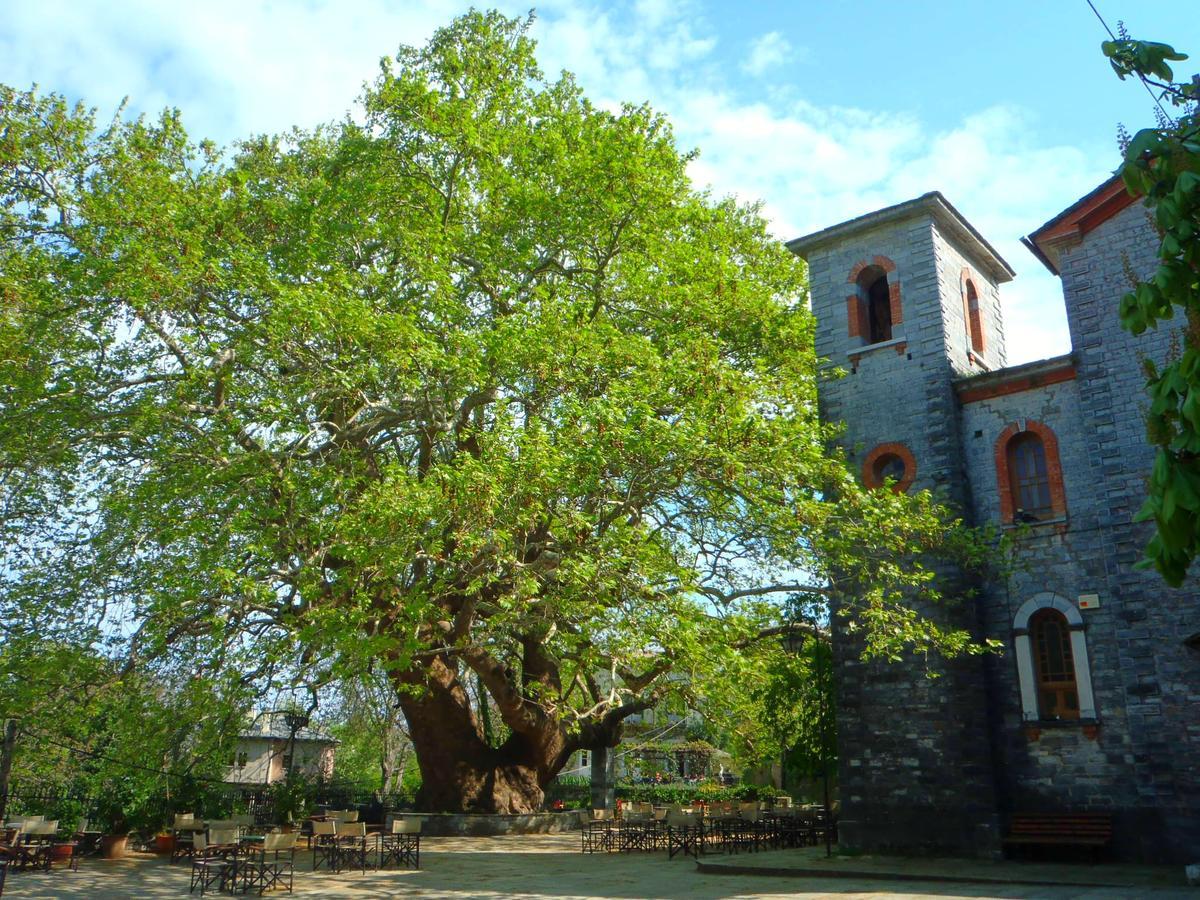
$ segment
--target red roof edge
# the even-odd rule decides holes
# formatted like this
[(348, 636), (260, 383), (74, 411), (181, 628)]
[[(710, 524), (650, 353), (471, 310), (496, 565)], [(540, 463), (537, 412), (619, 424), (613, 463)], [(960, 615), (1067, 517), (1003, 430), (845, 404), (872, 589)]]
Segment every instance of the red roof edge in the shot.
[(1139, 199), (1140, 195), (1132, 195), (1128, 192), (1120, 175), (1114, 176), (1044, 224), (1022, 241), (1053, 274), (1058, 275), (1059, 247), (1063, 242), (1079, 239)]

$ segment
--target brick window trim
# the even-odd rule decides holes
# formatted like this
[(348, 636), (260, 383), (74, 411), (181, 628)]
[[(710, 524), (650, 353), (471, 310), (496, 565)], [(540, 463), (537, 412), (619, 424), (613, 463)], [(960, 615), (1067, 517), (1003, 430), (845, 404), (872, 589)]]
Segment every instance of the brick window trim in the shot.
[(1034, 433), (1041, 439), (1045, 453), (1048, 485), (1053, 519), (1066, 518), (1067, 507), (1056, 433), (1043, 423), (1028, 418), (1011, 424), (1001, 432), (995, 443), (994, 456), (997, 478), (1001, 520), (1002, 524), (1014, 524), (1015, 507), (1008, 462), (1008, 445), (1012, 439), (1024, 433)]
[[(866, 306), (857, 291), (847, 296), (848, 335), (852, 338), (865, 338), (868, 332)], [(882, 269), (884, 273), (890, 275), (896, 271), (896, 265), (890, 258), (880, 255), (874, 255), (870, 261), (863, 260), (856, 263), (849, 272), (847, 283), (856, 285), (860, 276), (865, 269), (873, 266)], [(897, 281), (889, 279), (889, 303), (893, 329), (903, 322), (900, 286)]]
[[(979, 288), (980, 280), (969, 267), (963, 267), (960, 273), (960, 294), (962, 302), (969, 349), (978, 354), (986, 354), (986, 339), (983, 327), (980, 305), (982, 300)], [(976, 297), (975, 309), (971, 308), (968, 298), (968, 281), (975, 287)]]
[(891, 454), (900, 458), (905, 467), (904, 477), (895, 483), (894, 490), (898, 492), (906, 492), (914, 482), (917, 470), (916, 460), (912, 452), (905, 444), (897, 442), (888, 442), (876, 446), (869, 452), (862, 465), (862, 481), (869, 488), (877, 488), (881, 486), (881, 482), (875, 477), (875, 464), (881, 457)]

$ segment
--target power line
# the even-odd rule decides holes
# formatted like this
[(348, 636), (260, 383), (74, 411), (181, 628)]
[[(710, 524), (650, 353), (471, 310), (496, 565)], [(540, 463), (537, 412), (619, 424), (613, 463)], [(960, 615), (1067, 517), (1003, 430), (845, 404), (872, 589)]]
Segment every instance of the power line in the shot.
[(219, 784), (229, 787), (231, 783), (218, 778), (188, 773), (179, 773), (164, 769), (150, 767), (124, 760), (117, 759), (98, 752), (63, 743), (33, 728), (31, 732), (47, 743), (81, 756), (113, 763), (126, 769), (145, 772), (165, 777)]
[[(1139, 73), (1138, 76), (1139, 80), (1150, 95), (1155, 104), (1163, 115), (1169, 119), (1169, 115), (1163, 106), (1158, 96), (1147, 82), (1144, 76)], [(1114, 33), (1091, 0), (1085, 0), (1107, 33), (1114, 42), (1119, 39)]]

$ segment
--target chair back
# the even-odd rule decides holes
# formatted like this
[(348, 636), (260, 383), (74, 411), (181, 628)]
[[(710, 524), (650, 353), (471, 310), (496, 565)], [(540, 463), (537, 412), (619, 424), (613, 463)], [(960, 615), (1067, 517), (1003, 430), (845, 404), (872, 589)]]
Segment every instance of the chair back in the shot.
[(608, 820), (613, 818), (613, 810), (609, 809), (594, 809), (591, 810), (591, 817), (593, 821), (601, 821)]
[(232, 816), (232, 822), (240, 827), (247, 828), (253, 826), (255, 823), (255, 817), (251, 814), (240, 814)]
[(341, 821), (349, 823), (356, 823), (359, 819), (359, 814), (358, 810), (346, 810)]
[(179, 829), (184, 829), (197, 824), (194, 813), (189, 812), (185, 813), (177, 813), (174, 817), (174, 828)]
[(192, 846), (195, 853), (202, 855), (209, 845), (207, 838), (206, 832), (202, 831), (196, 831), (193, 836), (193, 841)]
[(393, 834), (420, 834), (423, 820), (420, 818), (408, 818), (398, 817), (393, 820), (391, 830)]
[(296, 832), (288, 833), (269, 833), (264, 836), (263, 846), (263, 850), (268, 852), (275, 851), (291, 850), (295, 848), (296, 841), (298, 836)]
[(337, 823), (332, 819), (325, 819), (327, 820), (313, 822), (313, 832), (314, 836), (334, 836), (337, 832)]
[(775, 807), (781, 809), (792, 809), (792, 798), (786, 795), (782, 795), (775, 798)]
[(358, 822), (342, 822), (337, 824), (336, 833), (339, 838), (344, 837), (363, 837), (366, 833), (366, 824)]
[(238, 829), (235, 827), (226, 827), (214, 828), (210, 826), (209, 831), (209, 838), (211, 843), (215, 845), (225, 845), (236, 844), (238, 841)]
[(666, 821), (669, 826), (690, 826), (695, 824), (697, 817), (694, 813), (676, 808), (669, 808), (666, 814)]
[(42, 820), (27, 825), (24, 832), (28, 835), (36, 835), (43, 836), (56, 834), (58, 829), (58, 820), (54, 820), (46, 821)]

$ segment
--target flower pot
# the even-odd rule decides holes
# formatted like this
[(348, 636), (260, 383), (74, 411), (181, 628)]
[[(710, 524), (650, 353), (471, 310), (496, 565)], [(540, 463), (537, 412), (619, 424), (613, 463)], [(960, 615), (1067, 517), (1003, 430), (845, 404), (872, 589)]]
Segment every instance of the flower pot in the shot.
[(126, 853), (128, 838), (127, 834), (119, 835), (105, 835), (101, 837), (101, 850), (102, 854), (105, 859), (119, 859), (124, 857)]
[(69, 842), (65, 844), (56, 844), (52, 846), (50, 853), (52, 862), (66, 862), (70, 860), (72, 856), (74, 848)]
[(171, 834), (158, 834), (155, 838), (155, 852), (159, 854), (168, 854), (172, 852), (175, 846), (175, 836)]

